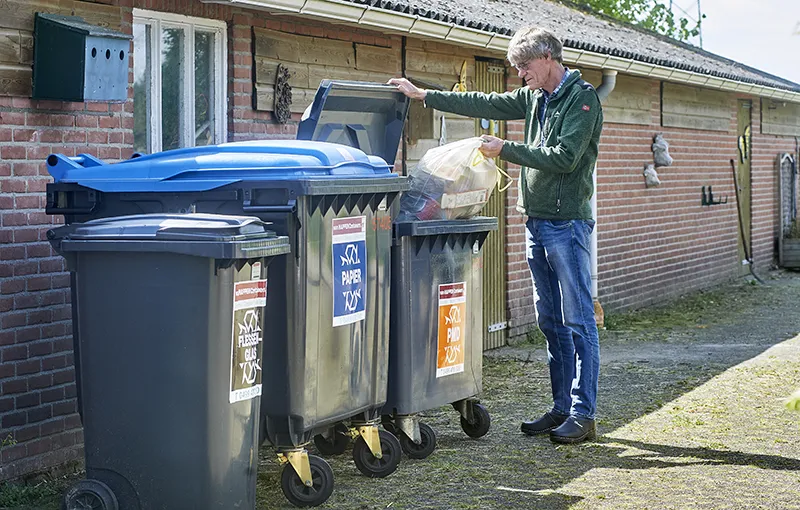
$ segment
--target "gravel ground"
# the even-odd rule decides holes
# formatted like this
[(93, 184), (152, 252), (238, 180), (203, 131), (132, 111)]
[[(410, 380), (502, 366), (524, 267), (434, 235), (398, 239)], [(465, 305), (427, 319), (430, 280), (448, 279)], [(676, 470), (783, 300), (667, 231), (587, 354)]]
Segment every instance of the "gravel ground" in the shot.
[[(538, 340), (491, 351), (485, 355), (483, 402), (492, 414), (492, 428), (484, 438), (472, 440), (461, 431), (458, 414), (448, 407), (425, 412), (424, 420), (438, 433), (438, 448), (425, 460), (403, 459), (396, 473), (384, 479), (369, 479), (359, 474), (349, 453), (328, 459), (335, 473), (335, 491), (323, 509), (377, 510), (382, 509), (689, 509), (800, 509), (800, 414), (787, 410), (782, 403), (800, 384), (800, 273), (771, 272), (766, 287), (743, 281), (680, 299), (661, 307), (620, 315), (606, 315), (608, 330), (601, 331), (601, 372), (597, 442), (572, 446), (555, 446), (545, 437), (526, 437), (519, 432), (519, 423), (550, 408), (549, 383), (543, 345)], [(25, 487), (0, 485), (0, 508), (60, 509), (59, 493), (81, 476), (80, 472)], [(258, 479), (258, 509), (289, 509), (280, 489), (280, 468), (270, 448), (263, 448)]]
[[(357, 472), (349, 452), (329, 459), (336, 477), (334, 494), (322, 508), (349, 509), (574, 509), (739, 508), (800, 509), (800, 414), (787, 411), (782, 402), (800, 383), (800, 273), (772, 272), (766, 286), (741, 282), (682, 299), (661, 308), (607, 318), (611, 329), (601, 332), (601, 374), (598, 420), (599, 441), (575, 446), (554, 446), (547, 438), (527, 437), (519, 433), (519, 423), (547, 409), (550, 401), (544, 346), (530, 343), (490, 351), (485, 358), (483, 402), (493, 415), (490, 434), (479, 440), (470, 439), (460, 430), (458, 414), (448, 407), (427, 412), (424, 419), (438, 433), (438, 448), (425, 460), (403, 459), (396, 473), (384, 479), (369, 479)], [(280, 469), (270, 449), (265, 448), (259, 475), (259, 509), (293, 508), (283, 499), (279, 484)]]

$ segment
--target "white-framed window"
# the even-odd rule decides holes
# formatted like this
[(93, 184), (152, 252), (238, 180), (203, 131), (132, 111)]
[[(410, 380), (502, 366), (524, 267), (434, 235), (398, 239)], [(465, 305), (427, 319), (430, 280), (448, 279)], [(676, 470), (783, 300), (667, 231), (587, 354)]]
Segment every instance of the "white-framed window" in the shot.
[(134, 79), (134, 152), (151, 153), (178, 148), (222, 143), (226, 141), (226, 86), (227, 82), (226, 43), (226, 22), (137, 9), (133, 9)]

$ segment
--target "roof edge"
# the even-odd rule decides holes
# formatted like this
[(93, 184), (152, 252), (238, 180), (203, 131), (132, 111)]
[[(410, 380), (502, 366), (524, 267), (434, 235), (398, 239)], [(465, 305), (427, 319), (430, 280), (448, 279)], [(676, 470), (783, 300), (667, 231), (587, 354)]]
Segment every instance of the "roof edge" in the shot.
[[(511, 29), (480, 24), (481, 28), (474, 28), (462, 18), (457, 22), (443, 20), (457, 19), (447, 15), (441, 16), (432, 11), (421, 11), (399, 1), (383, 0), (200, 0), (204, 3), (222, 4), (269, 11), (297, 14), (330, 21), (331, 19), (372, 29), (388, 30), (396, 33), (460, 44), (501, 52), (505, 52), (513, 34)], [(603, 46), (565, 39), (564, 46), (577, 52), (579, 56), (566, 59), (578, 63), (602, 68), (604, 64), (611, 63), (609, 68), (637, 76), (652, 77), (679, 83), (688, 83), (709, 88), (755, 94), (764, 97), (782, 99), (800, 103), (800, 85), (775, 76), (787, 84), (777, 84), (664, 59), (659, 59)], [(689, 45), (601, 14), (590, 12), (592, 16), (600, 17), (614, 23), (624, 25), (679, 46), (730, 62), (761, 74), (769, 74), (764, 72)], [(384, 8), (374, 4), (386, 4)]]

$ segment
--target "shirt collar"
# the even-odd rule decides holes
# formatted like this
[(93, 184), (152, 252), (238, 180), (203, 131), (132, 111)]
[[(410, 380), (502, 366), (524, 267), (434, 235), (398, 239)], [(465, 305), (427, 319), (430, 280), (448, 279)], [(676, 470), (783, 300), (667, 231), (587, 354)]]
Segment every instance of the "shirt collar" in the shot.
[(546, 99), (548, 99), (558, 93), (564, 84), (567, 80), (572, 71), (568, 68), (565, 67), (565, 72), (560, 82), (557, 86), (552, 93), (548, 93), (545, 89), (541, 89), (543, 94)]

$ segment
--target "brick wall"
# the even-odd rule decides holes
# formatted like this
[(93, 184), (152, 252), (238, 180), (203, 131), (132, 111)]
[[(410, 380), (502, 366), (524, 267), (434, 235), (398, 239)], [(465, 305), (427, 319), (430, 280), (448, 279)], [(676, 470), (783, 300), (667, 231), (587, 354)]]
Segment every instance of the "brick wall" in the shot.
[[(660, 127), (658, 82), (651, 82), (652, 118), (649, 126), (606, 123), (602, 136), (598, 166), (598, 272), (600, 301), (607, 311), (645, 306), (737, 277), (741, 271), (738, 249), (739, 230), (734, 185), (729, 159), (737, 160), (737, 99), (743, 96), (730, 95), (731, 121), (729, 131), (722, 132)], [(775, 256), (773, 245), (777, 232), (777, 176), (775, 158), (779, 151), (792, 151), (793, 139), (760, 134), (758, 100), (754, 98), (752, 116), (752, 235), (756, 268), (763, 271), (768, 269)], [(673, 166), (658, 169), (661, 186), (647, 189), (642, 174), (644, 164), (652, 161), (651, 145), (653, 133), (662, 132), (669, 143)], [(715, 200), (728, 196), (728, 204), (701, 206), (701, 186), (713, 187)]]
[(771, 135), (761, 133), (761, 101), (753, 100), (752, 123), (752, 201), (753, 205), (752, 226), (754, 269), (760, 272), (768, 268), (777, 257), (777, 238), (779, 230), (779, 213), (778, 158), (779, 154), (786, 153), (796, 154), (796, 143), (794, 138)]
[(3, 449), (0, 461), (0, 479), (14, 477), (46, 465), (54, 465), (81, 458), (82, 435), (76, 405), (71, 335), (69, 278), (62, 258), (57, 255), (46, 240), (46, 232), (61, 220), (44, 214), (45, 184), (51, 180), (43, 162), (50, 153), (62, 153), (71, 156), (84, 152), (110, 161), (130, 156), (132, 143), (132, 104), (87, 104), (0, 97), (0, 244), (0, 404), (0, 440), (11, 434), (18, 444)]
[[(69, 278), (63, 259), (54, 252), (46, 240), (46, 232), (62, 219), (45, 215), (45, 185), (52, 181), (44, 165), (45, 158), (54, 152), (71, 156), (86, 153), (111, 163), (132, 156), (133, 136), (132, 86), (125, 104), (36, 101), (23, 97), (0, 97), (0, 441), (10, 434), (17, 444), (0, 450), (0, 480), (10, 479), (83, 458), (82, 448), (83, 438), (77, 407), (72, 347)], [(399, 39), (387, 39), (378, 34), (316, 23), (294, 22), (286, 16), (277, 21), (265, 13), (258, 13), (190, 0), (180, 0), (169, 4), (170, 12), (191, 16), (228, 21), (228, 53), (229, 141), (269, 138), (294, 138), (299, 115), (295, 115), (288, 124), (280, 125), (273, 122), (272, 113), (253, 111), (251, 36), (253, 26), (360, 42), (379, 41), (386, 45), (398, 43)], [(153, 0), (103, 0), (108, 4), (122, 6), (121, 31), (132, 32), (132, 7), (162, 11), (164, 2)], [(129, 81), (133, 81), (132, 60)]]
[[(516, 210), (518, 195), (518, 187), (514, 184), (506, 192), (506, 218), (507, 224), (506, 233), (507, 297), (509, 326), (508, 331), (508, 338), (513, 339), (527, 335), (530, 330), (535, 327), (535, 314), (531, 279), (529, 267), (527, 262), (525, 240), (525, 220), (523, 215)], [(524, 121), (509, 121), (507, 125), (507, 139), (519, 142), (524, 142)], [(513, 67), (507, 69), (508, 85), (509, 92), (521, 86), (521, 81), (517, 76), (517, 71)], [(508, 168), (509, 175), (516, 180), (519, 176), (520, 166), (509, 163)]]
[[(746, 97), (730, 94), (731, 120), (729, 130), (722, 132), (660, 127), (660, 82), (651, 80), (648, 93), (652, 97), (649, 125), (622, 124), (606, 121), (602, 135), (598, 163), (598, 275), (599, 299), (607, 312), (649, 305), (737, 277), (741, 271), (738, 249), (739, 230), (734, 187), (729, 159), (737, 160), (737, 99)], [(775, 257), (774, 245), (778, 229), (776, 155), (794, 150), (793, 138), (760, 134), (760, 102), (754, 97), (752, 103), (752, 239), (756, 270), (768, 270)], [(524, 222), (515, 209), (517, 190), (509, 189), (507, 202), (508, 228), (508, 305), (510, 321), (509, 338), (524, 335), (533, 327), (535, 321), (529, 272), (525, 261)], [(652, 161), (652, 135), (662, 132), (668, 141), (674, 162), (672, 166), (658, 169), (661, 187), (646, 189), (642, 172), (645, 164)], [(713, 187), (715, 201), (727, 196), (728, 204), (701, 206), (701, 186)], [(508, 126), (509, 140), (522, 141), (523, 129), (521, 122), (510, 122)], [(512, 69), (509, 73), (509, 91), (518, 85)], [(519, 167), (509, 165), (513, 176), (518, 176)]]

